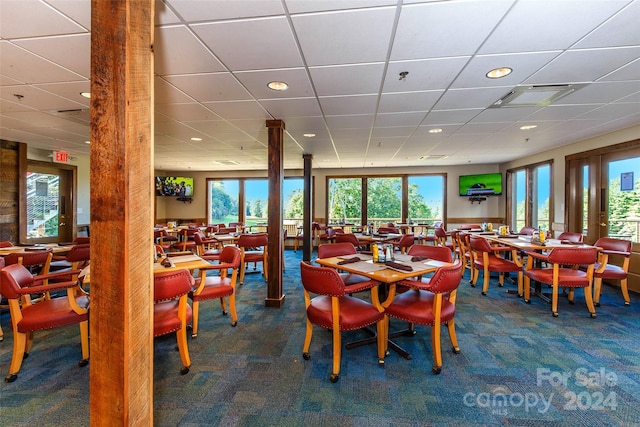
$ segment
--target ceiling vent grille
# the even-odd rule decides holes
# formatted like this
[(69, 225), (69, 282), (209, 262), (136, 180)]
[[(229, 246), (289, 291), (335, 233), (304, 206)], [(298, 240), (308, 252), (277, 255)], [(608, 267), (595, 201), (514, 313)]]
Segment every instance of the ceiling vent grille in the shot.
[(555, 84), (553, 85), (544, 85), (518, 86), (490, 106), (490, 108), (519, 107), (546, 106), (585, 86), (585, 84)]
[(219, 165), (231, 166), (238, 165), (239, 165), (239, 162), (231, 160), (215, 160), (217, 161), (212, 161), (212, 163)]
[(449, 156), (445, 155), (424, 155), (426, 156), (422, 156), (418, 159), (423, 160), (436, 160), (445, 159)]

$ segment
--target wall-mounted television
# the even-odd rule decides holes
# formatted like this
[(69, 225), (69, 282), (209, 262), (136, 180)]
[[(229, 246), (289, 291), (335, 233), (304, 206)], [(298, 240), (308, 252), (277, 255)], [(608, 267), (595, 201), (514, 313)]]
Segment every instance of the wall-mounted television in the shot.
[(169, 177), (155, 176), (155, 192), (156, 196), (192, 197), (193, 197), (193, 177)]
[(479, 197), (498, 195), (502, 194), (502, 173), (483, 173), (485, 174), (463, 175), (459, 177), (459, 192), (460, 196)]

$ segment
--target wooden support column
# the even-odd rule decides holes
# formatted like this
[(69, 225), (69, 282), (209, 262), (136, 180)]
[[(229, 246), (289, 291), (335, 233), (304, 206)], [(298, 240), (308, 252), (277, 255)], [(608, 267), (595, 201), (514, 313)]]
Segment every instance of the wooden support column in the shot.
[(153, 278), (152, 273), (153, 179), (153, 77), (154, 0), (92, 0), (91, 41), (91, 191), (91, 286), (90, 328), (90, 425), (153, 425)]
[(284, 171), (283, 162), (284, 145), (283, 141), (285, 125), (281, 120), (267, 120), (266, 125), (268, 129), (268, 187), (269, 191), (268, 210), (268, 253), (269, 261), (266, 267), (268, 273), (267, 288), (267, 297), (265, 301), (265, 307), (281, 307), (284, 303), (282, 276), (283, 265), (283, 231), (282, 200)]
[(311, 261), (313, 246), (312, 224), (313, 218), (312, 182), (312, 164), (313, 154), (303, 154), (304, 169), (303, 212), (303, 261)]

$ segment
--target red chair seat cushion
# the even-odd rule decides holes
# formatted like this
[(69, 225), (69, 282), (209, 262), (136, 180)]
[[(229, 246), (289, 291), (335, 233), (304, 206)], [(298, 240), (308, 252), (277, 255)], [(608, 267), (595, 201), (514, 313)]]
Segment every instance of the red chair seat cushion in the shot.
[[(181, 322), (177, 315), (179, 300), (171, 300), (173, 301), (160, 302), (154, 303), (154, 336), (157, 337), (179, 330), (181, 327)], [(192, 308), (187, 304), (187, 323), (191, 322), (192, 318)]]
[[(616, 265), (607, 264), (604, 271), (600, 273), (594, 272), (594, 277), (606, 279), (619, 280), (625, 279), (628, 276), (624, 269)], [(595, 267), (596, 271), (599, 268), (600, 264), (596, 263)]]
[[(514, 263), (510, 261), (500, 258), (493, 256), (489, 256), (488, 270), (494, 272), (502, 272), (500, 273), (509, 272), (517, 272), (521, 271), (521, 267)], [(474, 265), (480, 270), (484, 270), (484, 263), (483, 259), (475, 260)]]
[(69, 304), (67, 299), (62, 297), (44, 301), (22, 308), (23, 319), (18, 323), (17, 328), (19, 332), (23, 333), (40, 330), (45, 330), (77, 323), (88, 320), (88, 313), (80, 314), (75, 313)]
[[(410, 290), (395, 297), (392, 303), (385, 310), (386, 314), (395, 318), (411, 323), (426, 325), (433, 325), (435, 320), (433, 312), (434, 293), (422, 290)], [(455, 312), (455, 304), (450, 303), (443, 294), (441, 313), (441, 323), (445, 323), (454, 318)]]
[[(340, 330), (346, 331), (353, 330), (357, 330), (380, 321), (384, 318), (384, 314), (379, 312), (376, 308), (364, 301), (356, 298), (346, 296), (339, 298), (340, 304), (340, 309), (339, 320)], [(330, 296), (321, 295), (312, 299), (307, 310), (307, 317), (310, 322), (321, 327), (329, 329), (333, 328), (332, 317), (332, 304)]]
[[(564, 268), (560, 268), (559, 275), (560, 276), (559, 285), (565, 287), (585, 287), (589, 286), (589, 282), (584, 271)], [(530, 279), (547, 284), (553, 284), (553, 269), (550, 268), (546, 269), (533, 269), (524, 272)]]
[[(222, 278), (219, 276), (206, 276), (205, 286), (200, 294), (196, 295), (192, 292), (189, 293), (189, 297), (194, 301), (199, 301), (220, 298), (232, 295), (234, 290), (231, 284), (231, 280), (228, 278)], [(196, 279), (195, 288), (199, 287), (201, 279)]]
[(264, 259), (264, 253), (261, 251), (245, 251), (244, 256), (244, 261), (247, 262), (262, 262)]

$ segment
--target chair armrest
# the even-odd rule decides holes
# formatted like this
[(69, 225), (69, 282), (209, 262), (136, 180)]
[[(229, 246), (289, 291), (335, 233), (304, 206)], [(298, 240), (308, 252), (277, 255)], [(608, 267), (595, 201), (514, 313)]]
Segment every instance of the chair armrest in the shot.
[(62, 277), (66, 277), (76, 275), (77, 275), (83, 270), (77, 269), (75, 270), (66, 270), (49, 273), (40, 275), (34, 276), (34, 282), (42, 281), (55, 278)]
[(40, 293), (44, 293), (58, 290), (62, 290), (78, 286), (76, 281), (68, 281), (66, 282), (59, 282), (48, 285), (40, 285), (28, 287), (24, 287), (15, 291), (19, 295), (26, 295)]
[(619, 251), (611, 250), (601, 250), (602, 253), (609, 255), (619, 255), (624, 257), (628, 257), (630, 256), (630, 252)]

